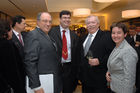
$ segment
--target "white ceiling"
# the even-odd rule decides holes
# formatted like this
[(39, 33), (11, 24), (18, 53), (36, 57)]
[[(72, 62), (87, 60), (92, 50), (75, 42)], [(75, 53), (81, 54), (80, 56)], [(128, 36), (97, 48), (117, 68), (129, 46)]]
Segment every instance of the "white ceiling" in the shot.
[(76, 8), (87, 8), (92, 9), (92, 0), (48, 0), (48, 11), (51, 12), (60, 12), (62, 10), (66, 10), (66, 9), (71, 11)]
[(10, 15), (10, 16), (21, 15), (22, 15), (28, 18), (34, 18), (37, 14), (39, 12), (43, 11), (47, 11), (47, 8), (45, 0), (0, 0), (0, 11), (1, 11)]
[(78, 8), (87, 8), (91, 9), (92, 13), (101, 13), (107, 11), (108, 11), (113, 8), (118, 7), (124, 6), (124, 5), (128, 4), (129, 1), (129, 4), (133, 4), (133, 2), (140, 2), (140, 0), (121, 0), (117, 2), (113, 3), (98, 3), (93, 1), (95, 0), (0, 0), (0, 11), (1, 11), (8, 14), (8, 15), (13, 16), (17, 15), (21, 15), (25, 16), (28, 21), (30, 20), (34, 20), (35, 22), (36, 18), (36, 17), (38, 13), (43, 11), (47, 11), (51, 13), (51, 15), (55, 17), (56, 15), (58, 18), (58, 12), (60, 12), (62, 10), (70, 10), (72, 13), (73, 9)]
[(105, 4), (97, 3), (92, 0), (0, 0), (0, 11), (1, 11), (8, 14), (8, 15), (13, 16), (18, 15), (22, 15), (26, 17), (28, 19), (35, 19), (38, 12), (44, 11), (53, 12), (60, 12), (62, 10), (70, 10), (72, 13), (73, 9), (78, 8), (88, 8), (92, 10), (92, 12), (96, 12), (101, 10), (111, 4), (109, 3), (110, 4)]

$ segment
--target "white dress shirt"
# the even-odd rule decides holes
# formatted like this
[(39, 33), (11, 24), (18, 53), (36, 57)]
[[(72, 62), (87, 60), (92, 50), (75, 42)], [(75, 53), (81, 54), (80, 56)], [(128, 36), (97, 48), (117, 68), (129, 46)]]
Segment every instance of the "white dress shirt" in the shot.
[(60, 27), (61, 36), (63, 39), (63, 30), (67, 31), (65, 33), (65, 34), (67, 41), (67, 45), (68, 53), (68, 57), (65, 61), (65, 58), (64, 60), (62, 56), (62, 63), (69, 62), (71, 62), (71, 45), (70, 32), (69, 28), (66, 29), (62, 28), (61, 24)]
[[(93, 32), (91, 39), (92, 39), (90, 44), (91, 44), (95, 37), (98, 31), (98, 29), (94, 34)], [(83, 44), (83, 48), (85, 48), (85, 45), (89, 37), (90, 33), (89, 33)]]

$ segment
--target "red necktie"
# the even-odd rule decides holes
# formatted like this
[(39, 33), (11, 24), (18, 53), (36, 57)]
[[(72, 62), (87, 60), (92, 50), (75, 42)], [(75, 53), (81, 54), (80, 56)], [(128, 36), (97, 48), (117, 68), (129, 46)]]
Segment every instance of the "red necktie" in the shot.
[(65, 58), (65, 61), (68, 57), (67, 42), (67, 40), (65, 34), (65, 32), (67, 31), (63, 30), (63, 37), (62, 44), (63, 42), (62, 51), (62, 56), (64, 60)]
[(21, 34), (18, 34), (20, 43), (23, 45), (23, 42), (21, 38)]

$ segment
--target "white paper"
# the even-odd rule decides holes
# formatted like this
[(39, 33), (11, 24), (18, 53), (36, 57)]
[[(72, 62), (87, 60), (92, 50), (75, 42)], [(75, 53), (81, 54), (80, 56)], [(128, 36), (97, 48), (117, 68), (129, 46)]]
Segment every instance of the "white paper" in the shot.
[[(41, 84), (41, 87), (44, 89), (45, 93), (55, 93), (53, 92), (54, 90), (54, 85), (53, 78), (53, 74), (42, 74), (44, 75), (39, 75), (40, 80)], [(27, 80), (26, 85), (26, 87), (27, 93), (34, 93), (34, 92), (29, 86), (29, 80), (27, 76), (26, 82)]]

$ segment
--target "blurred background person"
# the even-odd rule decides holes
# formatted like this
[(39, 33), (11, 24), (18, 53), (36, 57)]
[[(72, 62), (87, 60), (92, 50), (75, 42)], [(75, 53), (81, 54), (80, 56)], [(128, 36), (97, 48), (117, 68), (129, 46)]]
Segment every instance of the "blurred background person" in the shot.
[(126, 41), (127, 39), (128, 43), (134, 47), (139, 47), (140, 45), (140, 35), (139, 37), (137, 30), (136, 32), (136, 27), (135, 26), (131, 26), (128, 31), (128, 35), (126, 37)]
[(111, 27), (110, 27), (112, 35), (112, 38), (113, 40), (116, 44), (116, 46), (111, 53), (109, 57), (107, 65), (108, 69), (108, 72), (106, 74), (106, 78), (109, 83), (110, 81), (110, 85), (112, 92), (113, 93), (134, 93), (136, 70), (136, 64), (138, 60), (138, 56), (136, 52), (133, 47), (130, 46), (125, 39), (125, 38), (127, 34), (127, 30), (128, 32), (126, 25), (122, 23), (113, 23)]
[(20, 73), (22, 77), (23, 78), (21, 82), (23, 82), (24, 83), (24, 87), (25, 87), (25, 82), (26, 84), (25, 77), (26, 76), (24, 64), (23, 62), (24, 58), (24, 48), (23, 50), (24, 46), (24, 38), (26, 33), (25, 32), (26, 22), (25, 21), (25, 17), (20, 15), (17, 15), (13, 17), (12, 20), (12, 29), (13, 35), (12, 36), (12, 40), (18, 50), (20, 55), (18, 56), (22, 59), (19, 60), (21, 67), (22, 72), (21, 70), (22, 73)]
[(138, 54), (139, 57), (137, 58), (139, 58), (138, 61), (136, 69), (136, 85), (137, 91), (136, 89), (137, 93), (139, 93), (140, 91), (140, 35), (138, 35), (137, 27), (133, 25), (131, 26), (130, 26), (128, 34), (125, 39), (126, 39), (129, 44), (135, 49)]
[[(6, 85), (12, 89), (14, 93), (26, 93), (23, 82), (21, 81), (23, 81), (23, 77), (22, 77), (21, 73), (23, 73), (21, 69), (22, 69), (20, 59), (21, 61), (21, 58), (18, 50), (14, 44), (13, 45), (12, 38), (12, 32), (10, 24), (8, 22), (1, 20), (0, 21), (0, 55), (1, 59), (0, 64), (0, 75), (3, 80), (3, 83), (4, 81)], [(5, 88), (4, 85), (0, 85), (1, 86), (3, 87), (1, 88), (0, 89), (0, 93), (3, 93), (3, 91), (6, 90), (6, 86)], [(5, 93), (6, 93), (6, 91), (4, 92)], [(1, 82), (0, 84), (2, 84)], [(12, 93), (11, 91), (10, 93)]]

